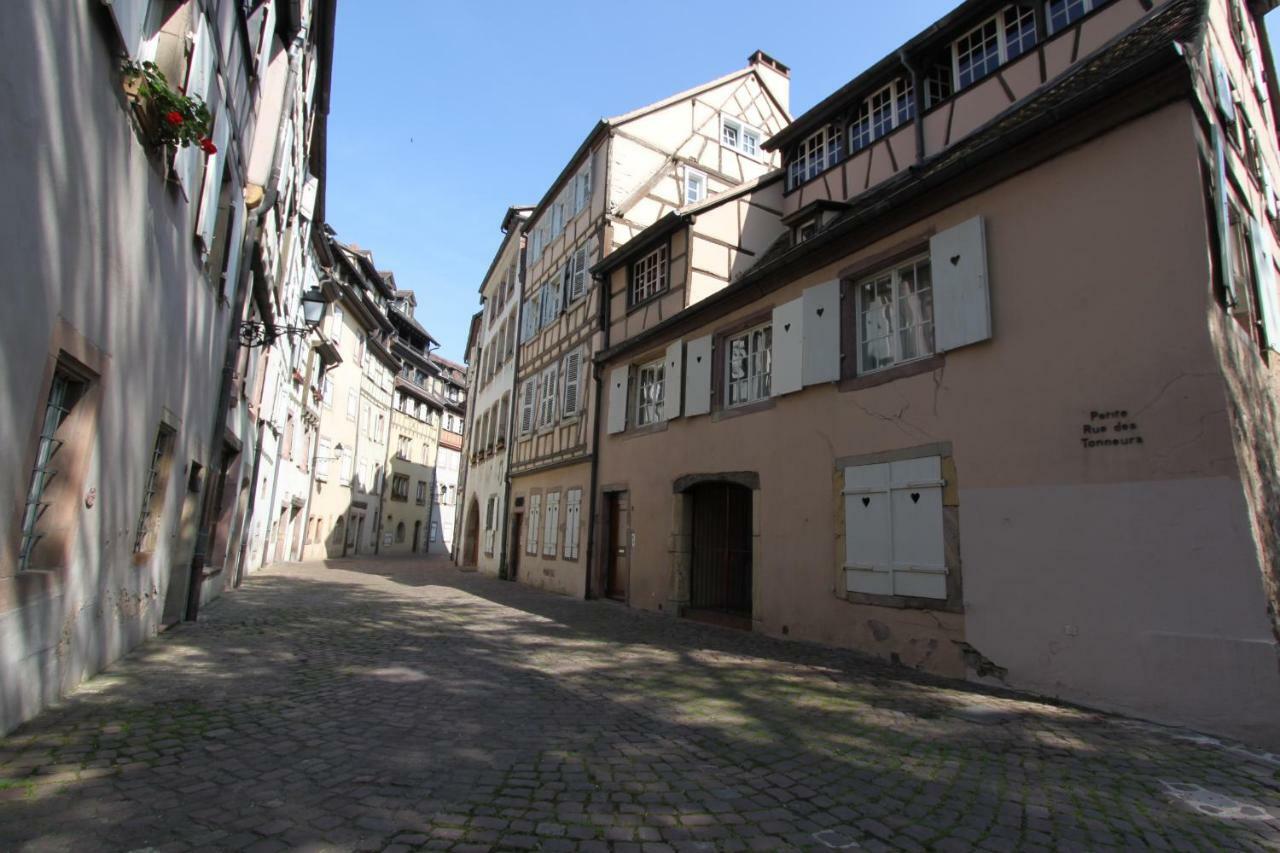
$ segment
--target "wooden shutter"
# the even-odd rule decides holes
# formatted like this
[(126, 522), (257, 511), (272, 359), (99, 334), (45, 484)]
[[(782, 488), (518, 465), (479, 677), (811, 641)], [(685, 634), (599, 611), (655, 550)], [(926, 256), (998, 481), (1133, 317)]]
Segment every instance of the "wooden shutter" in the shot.
[(629, 367), (625, 365), (612, 369), (609, 378), (609, 397), (607, 417), (607, 430), (609, 434), (616, 434), (624, 431), (626, 427), (627, 389), (629, 373)]
[(543, 555), (548, 556), (555, 556), (559, 545), (558, 538), (560, 492), (547, 493), (546, 509), (544, 525)]
[(1231, 89), (1230, 78), (1223, 62), (1216, 49), (1211, 46), (1211, 61), (1214, 86), (1218, 109), (1224, 120), (1229, 124), (1234, 124), (1236, 120), (1236, 114), (1234, 100)]
[(319, 181), (315, 176), (307, 174), (302, 187), (299, 202), (299, 210), (302, 216), (309, 220), (313, 219), (314, 209), (318, 194)]
[(930, 250), (936, 345), (938, 352), (944, 352), (991, 338), (991, 323), (984, 219), (976, 217), (936, 235), (930, 239)]
[(579, 405), (581, 356), (581, 350), (568, 353), (563, 360), (564, 389), (563, 414), (567, 416), (577, 413)]
[(587, 249), (585, 244), (574, 253), (570, 266), (570, 278), (568, 292), (568, 301), (572, 302), (584, 294), (586, 287), (586, 259)]
[(712, 336), (708, 335), (688, 341), (685, 364), (684, 411), (685, 416), (707, 415), (711, 409)]
[(566, 514), (564, 548), (564, 557), (568, 559), (576, 559), (578, 555), (579, 527), (581, 499), (581, 489), (572, 489), (567, 492), (566, 501)]
[(1266, 347), (1280, 353), (1280, 314), (1276, 313), (1280, 306), (1277, 301), (1275, 266), (1266, 239), (1265, 231), (1255, 218), (1250, 221), (1254, 264), (1257, 275), (1261, 319), (1265, 334)]
[(529, 521), (527, 527), (526, 553), (533, 555), (537, 555), (541, 495), (532, 495), (529, 500)]
[(890, 500), (890, 464), (883, 463), (846, 468), (844, 489), (845, 513), (845, 562), (846, 584), (849, 591), (871, 594), (892, 594), (892, 536)]
[(667, 347), (664, 364), (664, 420), (670, 420), (679, 417), (681, 413), (683, 366), (683, 340), (678, 340), (673, 342)]
[(217, 152), (207, 156), (204, 172), (204, 182), (197, 224), (197, 233), (206, 253), (211, 252), (216, 234), (218, 207), (221, 192), (223, 171), (228, 153), (227, 147), (229, 143), (229, 123), (224, 111), (219, 110), (216, 115), (213, 132), (213, 138)]
[(535, 387), (534, 378), (525, 381), (521, 391), (521, 405), (520, 434), (527, 434), (532, 430)]
[(228, 246), (223, 275), (223, 293), (231, 304), (235, 304), (239, 281), (239, 270), (244, 240), (246, 210), (242, 192), (238, 186), (233, 186), (229, 224)]
[(102, 0), (108, 7), (121, 38), (126, 54), (132, 59), (139, 59), (139, 50), (146, 35), (146, 29), (150, 0)]
[(804, 316), (803, 307), (803, 296), (775, 307), (772, 316), (772, 370), (770, 381), (772, 396), (779, 396), (801, 390), (804, 358), (803, 333)]
[(840, 350), (839, 317), (840, 281), (835, 280), (808, 288), (803, 292), (803, 355), (802, 384), (806, 386), (837, 381), (840, 375)]
[[(197, 13), (191, 56), (184, 91), (187, 96), (208, 100), (209, 91), (216, 74), (215, 54), (212, 37), (205, 15)], [(201, 165), (204, 152), (197, 146), (193, 145), (179, 149), (175, 159), (174, 166), (182, 191), (189, 202), (195, 202)], [(214, 103), (210, 105), (211, 111), (217, 112), (218, 104)]]
[(1233, 262), (1230, 245), (1230, 194), (1228, 189), (1225, 144), (1221, 127), (1216, 122), (1211, 125), (1212, 144), (1215, 161), (1215, 174), (1214, 197), (1219, 248), (1218, 259), (1221, 281), (1229, 306), (1235, 306), (1238, 302), (1232, 270)]
[(893, 594), (946, 599), (946, 574), (942, 511), (941, 457), (931, 456), (890, 463), (893, 569)]

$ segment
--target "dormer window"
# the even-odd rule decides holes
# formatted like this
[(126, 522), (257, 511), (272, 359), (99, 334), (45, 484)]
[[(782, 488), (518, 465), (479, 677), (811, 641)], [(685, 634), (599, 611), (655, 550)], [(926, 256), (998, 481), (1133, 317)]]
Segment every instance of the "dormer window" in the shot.
[(760, 131), (738, 120), (725, 116), (722, 120), (722, 144), (726, 147), (737, 151), (753, 158), (758, 158), (760, 154), (760, 145), (763, 137)]
[(1094, 9), (1102, 5), (1107, 0), (1051, 0), (1047, 4), (1048, 25), (1050, 34), (1056, 33), (1067, 27)]
[(849, 145), (851, 154), (868, 146), (900, 125), (911, 120), (914, 115), (914, 93), (909, 81), (899, 78), (873, 94), (862, 103), (858, 116), (851, 124), (849, 130)]
[[(1031, 7), (1018, 4), (1011, 4), (953, 43), (953, 62), (955, 79), (958, 89), (963, 89), (984, 78), (1005, 63), (1019, 56), (1035, 45), (1036, 38), (1034, 12)], [(1091, 2), (1091, 0), (1073, 0), (1077, 3)]]
[(788, 184), (793, 188), (815, 177), (838, 162), (841, 154), (841, 130), (835, 126), (827, 126), (810, 135), (797, 146), (795, 155), (788, 167)]
[(686, 167), (684, 175), (684, 204), (692, 204), (704, 200), (706, 196), (706, 175), (698, 170)]

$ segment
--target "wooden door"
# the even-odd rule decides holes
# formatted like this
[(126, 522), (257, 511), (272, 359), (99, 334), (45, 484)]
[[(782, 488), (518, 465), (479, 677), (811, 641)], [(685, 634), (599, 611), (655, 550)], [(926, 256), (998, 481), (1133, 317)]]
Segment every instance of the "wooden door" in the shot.
[(751, 547), (752, 491), (745, 487), (727, 483), (704, 483), (690, 490), (693, 504), (690, 591), (690, 607), (750, 617), (752, 609), (752, 556)]
[(627, 496), (625, 492), (606, 493), (606, 521), (607, 525), (606, 542), (606, 564), (605, 595), (611, 598), (625, 601), (627, 597), (627, 582), (629, 570), (626, 518), (626, 508)]
[(524, 516), (524, 512), (517, 512), (512, 517), (512, 530), (509, 550), (510, 556), (508, 574), (508, 580), (518, 580), (520, 558), (524, 547), (522, 532)]

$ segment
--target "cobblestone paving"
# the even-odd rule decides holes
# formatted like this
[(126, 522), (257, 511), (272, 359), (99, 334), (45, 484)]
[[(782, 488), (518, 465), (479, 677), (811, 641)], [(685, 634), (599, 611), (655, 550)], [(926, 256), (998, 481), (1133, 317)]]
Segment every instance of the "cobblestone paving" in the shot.
[(618, 850), (922, 850), (1280, 849), (1280, 774), (1275, 763), (1173, 730), (918, 679), (848, 654), (633, 612), (609, 603), (571, 601), (431, 563), (346, 561), (272, 568), (208, 609), (200, 623), (169, 631), (86, 685), (64, 703), (0, 742), (0, 850)]

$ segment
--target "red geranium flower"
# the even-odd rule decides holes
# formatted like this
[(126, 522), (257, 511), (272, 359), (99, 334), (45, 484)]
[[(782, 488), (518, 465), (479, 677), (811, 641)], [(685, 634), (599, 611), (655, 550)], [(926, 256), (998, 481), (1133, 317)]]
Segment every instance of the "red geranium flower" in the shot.
[(169, 111), (166, 116), (166, 121), (172, 125), (178, 125), (182, 123), (184, 119), (183, 115), (177, 111)]
[(206, 154), (212, 155), (217, 153), (217, 149), (216, 146), (210, 138), (207, 137), (200, 139), (199, 144)]

